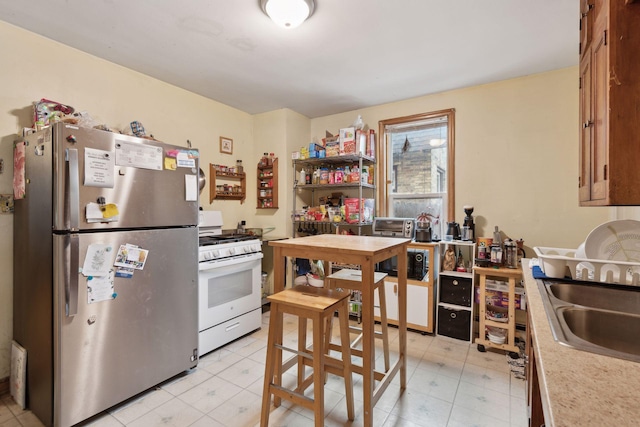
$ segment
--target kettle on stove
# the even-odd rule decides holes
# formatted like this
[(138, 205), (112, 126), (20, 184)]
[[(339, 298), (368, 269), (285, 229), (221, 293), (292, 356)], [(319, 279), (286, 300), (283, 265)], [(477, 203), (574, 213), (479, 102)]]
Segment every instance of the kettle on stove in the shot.
[(448, 222), (447, 225), (447, 230), (446, 235), (448, 236), (452, 236), (453, 240), (460, 240), (461, 237), (460, 232), (460, 227), (458, 223), (456, 222)]

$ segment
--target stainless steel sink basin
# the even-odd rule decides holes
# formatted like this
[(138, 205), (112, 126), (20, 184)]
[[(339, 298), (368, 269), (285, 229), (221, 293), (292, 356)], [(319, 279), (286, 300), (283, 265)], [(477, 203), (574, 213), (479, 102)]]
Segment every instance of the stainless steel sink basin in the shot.
[(611, 311), (596, 310), (579, 308), (567, 308), (561, 310), (562, 317), (571, 332), (580, 338), (592, 344), (614, 351), (634, 355), (640, 355), (640, 317)]
[(617, 286), (610, 286), (597, 284), (563, 283), (553, 283), (548, 285), (548, 288), (557, 299), (573, 304), (599, 309), (609, 310), (640, 315), (640, 293), (633, 288)]
[(563, 283), (537, 280), (546, 312), (555, 339), (560, 343), (577, 349), (619, 358), (640, 362), (640, 288), (627, 286), (602, 284)]

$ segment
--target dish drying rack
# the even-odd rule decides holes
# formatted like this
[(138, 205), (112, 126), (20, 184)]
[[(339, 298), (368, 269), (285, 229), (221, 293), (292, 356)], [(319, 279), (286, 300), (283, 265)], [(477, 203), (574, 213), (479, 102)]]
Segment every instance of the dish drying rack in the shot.
[(539, 261), (540, 267), (546, 276), (550, 278), (561, 278), (570, 277), (574, 280), (591, 281), (605, 283), (615, 283), (625, 285), (640, 286), (640, 263), (621, 261), (580, 258), (576, 258), (576, 249), (572, 249), (545, 247), (533, 247)]

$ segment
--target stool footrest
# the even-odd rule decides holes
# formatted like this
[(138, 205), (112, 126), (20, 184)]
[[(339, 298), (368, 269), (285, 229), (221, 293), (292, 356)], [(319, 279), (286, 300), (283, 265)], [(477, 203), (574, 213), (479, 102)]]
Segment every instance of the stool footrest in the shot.
[(276, 343), (275, 347), (284, 351), (290, 352), (302, 357), (307, 358), (312, 360), (314, 358), (313, 357), (310, 353), (305, 351), (301, 351), (281, 345), (277, 344)]
[(270, 392), (275, 396), (289, 401), (312, 410), (314, 409), (314, 403), (312, 399), (300, 393), (286, 388), (273, 383), (270, 383)]

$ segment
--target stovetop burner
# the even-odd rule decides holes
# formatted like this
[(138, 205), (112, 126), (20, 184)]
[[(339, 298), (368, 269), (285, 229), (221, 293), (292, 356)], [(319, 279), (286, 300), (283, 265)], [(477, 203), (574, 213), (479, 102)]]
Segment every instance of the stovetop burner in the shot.
[(199, 246), (206, 246), (237, 242), (251, 240), (257, 238), (253, 235), (249, 234), (232, 234), (228, 235), (202, 236), (199, 237)]

